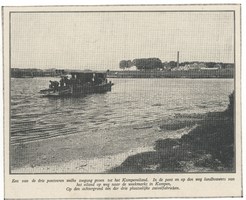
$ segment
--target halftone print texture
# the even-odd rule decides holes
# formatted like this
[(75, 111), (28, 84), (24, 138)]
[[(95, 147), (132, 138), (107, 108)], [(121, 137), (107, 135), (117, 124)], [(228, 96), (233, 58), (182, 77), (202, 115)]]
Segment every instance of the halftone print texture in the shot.
[(169, 11), (155, 12), (132, 12), (17, 12), (11, 13), (10, 39), (11, 49), (11, 95), (10, 170), (11, 174), (57, 174), (82, 173), (89, 174), (100, 173), (125, 174), (174, 173), (210, 173), (235, 172), (234, 113), (234, 78), (235, 68), (234, 53), (235, 47), (234, 12), (225, 11), (201, 12), (197, 11), (173, 12)]

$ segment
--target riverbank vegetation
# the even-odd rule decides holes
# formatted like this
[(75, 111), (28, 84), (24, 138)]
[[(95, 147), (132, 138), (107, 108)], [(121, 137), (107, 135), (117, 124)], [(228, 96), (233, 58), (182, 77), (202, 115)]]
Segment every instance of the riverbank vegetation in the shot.
[[(187, 62), (181, 62), (178, 64), (174, 61), (167, 62), (163, 62), (158, 58), (140, 58), (142, 59), (127, 60), (123, 60), (119, 62), (119, 66), (121, 70), (117, 71), (107, 70), (108, 77), (113, 78), (234, 78), (234, 73), (235, 67), (234, 63), (210, 62), (201, 62), (197, 61)], [(134, 66), (135, 70), (130, 69)]]
[(219, 112), (207, 113), (207, 114), (189, 118), (187, 115), (178, 117), (185, 120), (180, 120), (176, 123), (160, 126), (161, 131), (165, 132), (165, 130), (177, 130), (187, 126), (189, 127), (194, 126), (193, 130), (177, 139), (170, 138), (157, 140), (154, 145), (154, 151), (145, 152), (130, 156), (119, 166), (107, 171), (110, 173), (147, 173), (170, 172), (235, 172), (235, 162), (234, 157), (235, 153), (234, 148), (234, 93), (232, 93), (229, 98), (230, 102), (227, 109), (223, 112)]
[(218, 69), (234, 69), (234, 64), (232, 63), (212, 62), (208, 62), (192, 61), (188, 62), (188, 61), (177, 63), (176, 61), (172, 61), (168, 62), (167, 61), (163, 62), (158, 58), (139, 58), (141, 59), (127, 60), (121, 60), (119, 63), (119, 68), (124, 70), (125, 69), (129, 69), (135, 65), (136, 69), (141, 71), (144, 70), (157, 70), (161, 71), (170, 70), (189, 70), (206, 69), (204, 68), (213, 69), (211, 68)]

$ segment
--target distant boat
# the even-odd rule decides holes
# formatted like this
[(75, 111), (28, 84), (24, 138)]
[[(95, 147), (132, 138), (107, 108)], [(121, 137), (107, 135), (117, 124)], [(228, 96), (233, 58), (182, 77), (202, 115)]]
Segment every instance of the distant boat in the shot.
[[(40, 92), (43, 96), (48, 97), (70, 96), (75, 96), (91, 94), (96, 93), (103, 93), (109, 91), (111, 91), (111, 87), (115, 84), (108, 82), (107, 78), (107, 74), (105, 70), (105, 72), (86, 70), (69, 70), (65, 71), (64, 69), (64, 73), (61, 77), (60, 83), (56, 81), (50, 81), (51, 84), (50, 84), (48, 89), (41, 90)], [(68, 75), (72, 76), (69, 80)]]

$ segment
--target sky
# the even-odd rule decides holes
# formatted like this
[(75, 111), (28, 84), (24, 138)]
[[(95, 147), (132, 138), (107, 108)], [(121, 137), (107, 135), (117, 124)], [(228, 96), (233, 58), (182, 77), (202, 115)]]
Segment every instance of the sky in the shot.
[(49, 68), (68, 69), (118, 70), (120, 60), (132, 60), (138, 58), (148, 58), (155, 57), (168, 62), (177, 60), (177, 51), (179, 51), (179, 62), (190, 61), (219, 62), (230, 63), (234, 63), (234, 17), (233, 12), (88, 12), (66, 13), (11, 13), (11, 68), (34, 68), (45, 69)]

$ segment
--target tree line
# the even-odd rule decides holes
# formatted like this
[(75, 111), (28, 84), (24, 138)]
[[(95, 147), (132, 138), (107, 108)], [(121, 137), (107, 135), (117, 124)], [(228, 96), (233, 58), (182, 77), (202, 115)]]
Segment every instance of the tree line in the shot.
[[(119, 63), (119, 68), (125, 70), (125, 69), (129, 69), (134, 66), (139, 70), (153, 70), (162, 69), (173, 68), (177, 67), (177, 61), (163, 62), (158, 58), (139, 58), (141, 59), (127, 60), (121, 60)], [(235, 65), (231, 63), (213, 62), (203, 62), (195, 61), (189, 62), (185, 61), (187, 62), (181, 62), (180, 61), (179, 66), (191, 65), (196, 63), (197, 64), (205, 64), (207, 68), (212, 68), (217, 67), (218, 63), (220, 65), (222, 69), (225, 69), (227, 65), (233, 65), (233, 66)]]
[(158, 58), (142, 58), (140, 59), (134, 59), (133, 61), (129, 60), (124, 60), (120, 61), (119, 66), (120, 69), (128, 69), (132, 67), (133, 66), (137, 66), (135, 67), (139, 70), (148, 70), (160, 68), (162, 67), (162, 61)]

